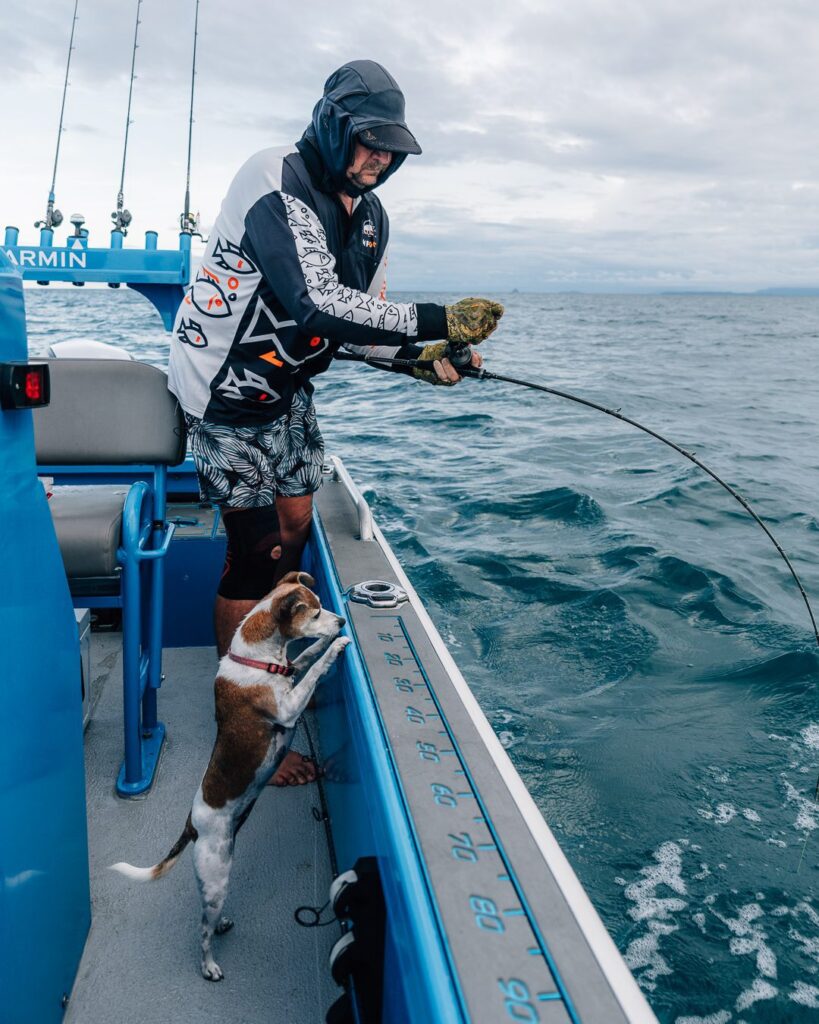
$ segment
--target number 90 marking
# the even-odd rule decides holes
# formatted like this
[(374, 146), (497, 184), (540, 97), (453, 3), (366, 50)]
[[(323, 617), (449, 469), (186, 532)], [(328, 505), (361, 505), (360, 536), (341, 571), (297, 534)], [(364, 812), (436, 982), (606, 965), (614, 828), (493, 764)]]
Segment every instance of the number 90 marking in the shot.
[(514, 1021), (535, 1022), (540, 1020), (536, 1007), (530, 1000), (530, 995), (527, 985), (521, 980), (512, 978), (507, 980), (499, 979), (498, 984), (505, 998), (504, 1003), (508, 1017)]

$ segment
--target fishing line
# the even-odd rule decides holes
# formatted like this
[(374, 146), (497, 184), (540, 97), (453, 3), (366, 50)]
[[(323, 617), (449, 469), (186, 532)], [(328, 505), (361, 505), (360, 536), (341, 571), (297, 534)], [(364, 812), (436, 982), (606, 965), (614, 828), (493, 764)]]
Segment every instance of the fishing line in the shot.
[(190, 211), (190, 177), (191, 161), (193, 116), (196, 68), (196, 55), (198, 32), (198, 20), (200, 0), (196, 0), (191, 81), (189, 121), (187, 156), (186, 184), (184, 204), (184, 209), (180, 219), (180, 226), (183, 233), (191, 234), (195, 233), (194, 229), (198, 227), (197, 218), (191, 218)]
[[(696, 465), (727, 491), (745, 510), (762, 529), (768, 537), (787, 566), (800, 592), (809, 616), (816, 641), (819, 646), (819, 631), (809, 599), (800, 579), (787, 555), (769, 528), (753, 509), (746, 499), (692, 453), (659, 433), (614, 409), (564, 391), (512, 377), (486, 371), (485, 369), (461, 364), (453, 364), (459, 374), (481, 381), (492, 380), (507, 383), (556, 396), (604, 413), (640, 430), (671, 448)], [(334, 355), (338, 359), (368, 363), (374, 365), (390, 365), (407, 368), (433, 370), (433, 361), (391, 359), (379, 356), (367, 357), (339, 351)]]
[(63, 217), (62, 213), (54, 208), (56, 179), (61, 140), (67, 91), (69, 83), (69, 74), (76, 23), (77, 19), (78, 0), (75, 0), (66, 66), (60, 116), (58, 128), (52, 179), (48, 197), (46, 214), (44, 220), (35, 222), (34, 226), (38, 228), (43, 227), (47, 229), (58, 226), (62, 223)]
[(114, 223), (114, 230), (121, 231), (123, 235), (127, 234), (127, 229), (132, 220), (132, 215), (124, 206), (124, 182), (130, 124), (133, 123), (130, 116), (131, 112), (132, 98), (135, 75), (135, 63), (139, 26), (141, 22), (139, 17), (142, 0), (137, 0), (137, 4), (133, 43), (131, 68), (126, 120), (120, 184), (117, 199), (117, 209), (111, 214), (111, 218)]

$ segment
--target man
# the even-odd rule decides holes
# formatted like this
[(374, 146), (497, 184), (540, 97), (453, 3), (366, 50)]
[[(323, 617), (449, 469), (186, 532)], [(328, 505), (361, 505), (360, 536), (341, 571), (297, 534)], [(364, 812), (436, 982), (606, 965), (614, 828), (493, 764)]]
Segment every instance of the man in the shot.
[[(313, 492), (320, 486), (324, 450), (313, 407), (311, 377), (328, 369), (338, 348), (395, 358), (434, 360), (435, 372), (415, 370), (413, 375), (437, 384), (455, 384), (460, 378), (444, 355), (446, 339), (477, 343), (493, 332), (504, 308), (485, 299), (468, 299), (451, 306), (391, 303), (386, 297), (388, 218), (372, 190), (397, 170), (408, 156), (422, 151), (404, 122), (404, 98), (395, 80), (375, 61), (352, 61), (332, 74), (296, 149), (267, 149), (251, 157), (234, 177), (213, 228), (199, 272), (177, 315), (171, 349), (168, 385), (183, 407), (203, 500), (221, 505), (227, 537), (227, 555), (214, 612), (218, 653), (223, 656), (242, 617), (288, 572), (297, 568), (310, 527)], [(292, 752), (273, 781), (283, 784), (310, 781), (315, 768)]]

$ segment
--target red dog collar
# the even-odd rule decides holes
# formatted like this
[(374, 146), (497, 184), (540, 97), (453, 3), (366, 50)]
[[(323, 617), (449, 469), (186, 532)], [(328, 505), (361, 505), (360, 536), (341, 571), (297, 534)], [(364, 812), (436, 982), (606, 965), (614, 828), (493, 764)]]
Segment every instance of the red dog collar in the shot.
[(241, 657), (229, 650), (228, 657), (235, 662), (248, 666), (262, 669), (272, 674), (280, 674), (288, 677), (294, 673), (294, 665), (288, 660), (287, 665), (275, 663), (267, 663), (262, 661)]

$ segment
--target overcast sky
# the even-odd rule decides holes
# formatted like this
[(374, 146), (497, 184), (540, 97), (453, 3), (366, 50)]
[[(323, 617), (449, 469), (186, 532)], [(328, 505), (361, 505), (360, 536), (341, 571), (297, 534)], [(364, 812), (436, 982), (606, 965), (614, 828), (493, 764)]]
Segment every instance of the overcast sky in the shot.
[[(191, 201), (208, 228), (231, 177), (251, 152), (292, 142), (301, 134), (328, 74), (347, 59), (372, 58), (384, 64), (406, 92), (408, 123), (423, 147), (380, 191), (392, 223), (391, 288), (481, 290), (740, 288), (819, 284), (819, 7), (814, 0), (537, 0), (371, 2), (201, 2)], [(0, 217), (34, 241), (33, 221), (43, 215), (50, 183), (73, 0), (1, 0), (0, 61), (6, 83), (0, 110)], [(83, 212), (97, 242), (106, 239), (119, 182), (136, 0), (80, 0), (56, 192), (63, 213)], [(173, 245), (184, 192), (194, 0), (143, 0), (124, 198), (135, 217), (130, 241), (154, 227), (163, 246)]]

